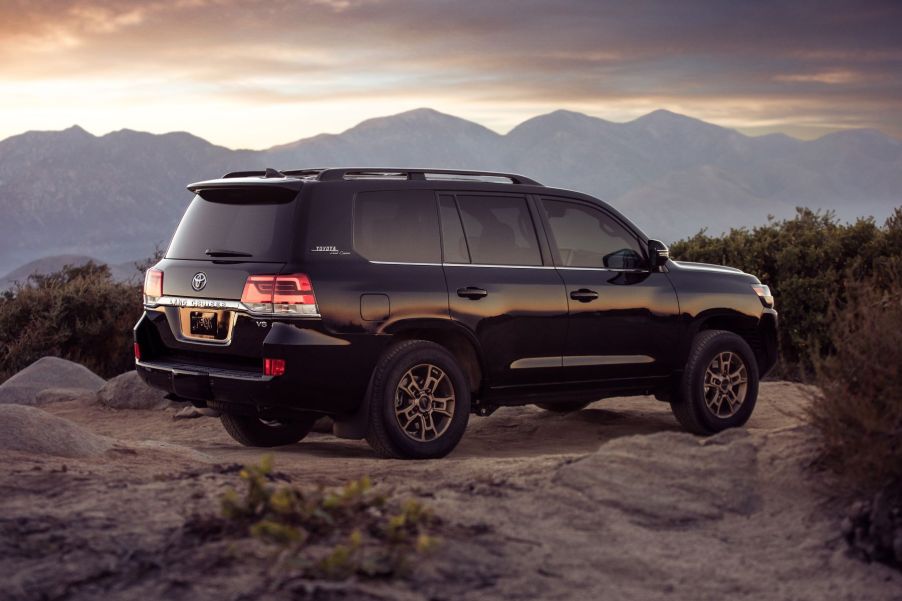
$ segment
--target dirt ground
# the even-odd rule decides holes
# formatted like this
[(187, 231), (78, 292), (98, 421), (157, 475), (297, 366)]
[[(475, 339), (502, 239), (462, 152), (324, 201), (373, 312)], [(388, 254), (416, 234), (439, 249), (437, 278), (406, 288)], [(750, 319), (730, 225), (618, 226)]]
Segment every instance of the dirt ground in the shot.
[(297, 485), (337, 485), (367, 474), (378, 485), (421, 500), (446, 521), (439, 549), (416, 564), (407, 578), (390, 581), (315, 582), (301, 578), (252, 541), (206, 541), (195, 532), (196, 516), (215, 513), (223, 490), (238, 483), (235, 464), (257, 462), (265, 452), (238, 447), (213, 418), (172, 420), (175, 410), (115, 410), (74, 401), (45, 405), (41, 409), (119, 441), (100, 455), (75, 459), (0, 450), (4, 468), (0, 473), (0, 599), (217, 599), (671, 599), (902, 600), (902, 574), (880, 564), (867, 564), (849, 555), (838, 528), (848, 498), (831, 487), (829, 476), (816, 468), (810, 432), (801, 420), (806, 400), (802, 386), (784, 382), (763, 383), (757, 409), (746, 428), (703, 440), (681, 433), (667, 406), (650, 398), (605, 399), (576, 414), (556, 415), (533, 407), (502, 409), (487, 418), (474, 417), (458, 450), (443, 460), (411, 462), (376, 459), (366, 444), (314, 433), (297, 445), (274, 449), (276, 469)]

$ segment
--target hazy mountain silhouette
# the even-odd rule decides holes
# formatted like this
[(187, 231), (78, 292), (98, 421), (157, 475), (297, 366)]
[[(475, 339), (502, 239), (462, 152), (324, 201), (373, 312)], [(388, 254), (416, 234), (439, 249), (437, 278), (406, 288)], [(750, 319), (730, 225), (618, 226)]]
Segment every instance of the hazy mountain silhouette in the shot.
[(263, 151), (229, 150), (187, 133), (158, 135), (124, 130), (97, 137), (76, 126), (63, 131), (26, 133), (0, 141), (0, 274), (41, 256), (80, 253), (116, 263), (149, 255), (155, 244), (166, 244), (190, 197), (183, 186), (192, 181), (220, 176), (228, 170), (269, 167), (288, 168), (355, 165), (464, 168), (517, 171), (550, 185), (590, 192), (624, 211), (652, 236), (671, 241), (705, 228), (716, 233), (734, 227), (764, 223), (768, 215), (789, 216), (797, 205), (834, 210), (843, 220), (871, 214), (882, 220), (902, 199), (902, 142), (873, 130), (844, 131), (806, 142), (779, 134), (754, 137), (661, 109), (628, 123), (615, 123), (569, 111), (557, 111), (525, 121), (503, 136), (475, 123), (428, 109), (420, 109), (366, 121), (340, 134), (323, 134)]

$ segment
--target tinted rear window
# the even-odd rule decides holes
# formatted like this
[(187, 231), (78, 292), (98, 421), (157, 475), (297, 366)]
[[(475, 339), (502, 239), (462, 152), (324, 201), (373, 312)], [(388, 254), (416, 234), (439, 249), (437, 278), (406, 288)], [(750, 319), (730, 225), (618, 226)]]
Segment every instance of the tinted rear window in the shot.
[[(231, 196), (225, 201), (212, 201), (196, 196), (189, 206), (178, 227), (166, 255), (170, 259), (192, 259), (209, 260), (215, 257), (208, 256), (207, 251), (226, 251), (250, 255), (249, 257), (235, 257), (236, 260), (250, 260), (268, 262), (284, 262), (289, 258), (292, 244), (293, 216), (296, 203), (292, 201), (257, 199), (250, 192), (244, 195)], [(220, 256), (221, 260), (232, 258), (227, 256)]]
[(436, 263), (441, 262), (440, 234), (435, 199), (431, 191), (374, 191), (357, 194), (354, 207), (354, 249), (369, 260), (382, 261)]

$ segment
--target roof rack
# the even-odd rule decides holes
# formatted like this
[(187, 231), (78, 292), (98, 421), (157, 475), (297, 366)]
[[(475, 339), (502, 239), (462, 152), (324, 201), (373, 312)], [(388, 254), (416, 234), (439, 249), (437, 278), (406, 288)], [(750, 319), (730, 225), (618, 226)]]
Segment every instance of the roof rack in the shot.
[(257, 177), (269, 178), (280, 177), (298, 177), (315, 179), (319, 181), (334, 181), (360, 179), (397, 179), (421, 181), (430, 180), (485, 181), (496, 179), (506, 180), (512, 184), (542, 186), (539, 182), (521, 175), (501, 172), (421, 168), (417, 169), (397, 168), (324, 168), (289, 170), (278, 171), (268, 168), (264, 170), (230, 172), (224, 175), (222, 179)]
[(320, 171), (317, 178), (320, 181), (333, 181), (350, 179), (376, 178), (418, 180), (469, 180), (504, 179), (514, 184), (542, 186), (539, 182), (521, 175), (501, 172), (421, 168), (416, 169), (398, 168), (331, 168)]

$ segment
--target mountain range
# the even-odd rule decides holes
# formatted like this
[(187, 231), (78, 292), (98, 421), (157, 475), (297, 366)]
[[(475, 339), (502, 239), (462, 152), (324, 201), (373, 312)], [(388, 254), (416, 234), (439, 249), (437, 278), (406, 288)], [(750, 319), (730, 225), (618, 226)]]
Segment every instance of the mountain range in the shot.
[(260, 151), (228, 149), (183, 132), (158, 135), (125, 129), (96, 137), (77, 126), (61, 131), (32, 131), (0, 141), (0, 274), (42, 256), (70, 254), (87, 255), (115, 264), (151, 255), (156, 245), (165, 247), (191, 196), (184, 188), (188, 182), (217, 177), (230, 170), (340, 166), (436, 167), (512, 171), (537, 179), (547, 185), (579, 190), (606, 200), (630, 217), (651, 236), (670, 242), (706, 228), (712, 233), (765, 223), (768, 216), (791, 217), (796, 206), (835, 211), (842, 220), (872, 215), (880, 221), (902, 202), (902, 142), (874, 130), (846, 130), (806, 142), (780, 134), (755, 137), (662, 109), (623, 124), (562, 110), (529, 119), (503, 135), (472, 122), (426, 108), (366, 121), (340, 134), (324, 134)]

